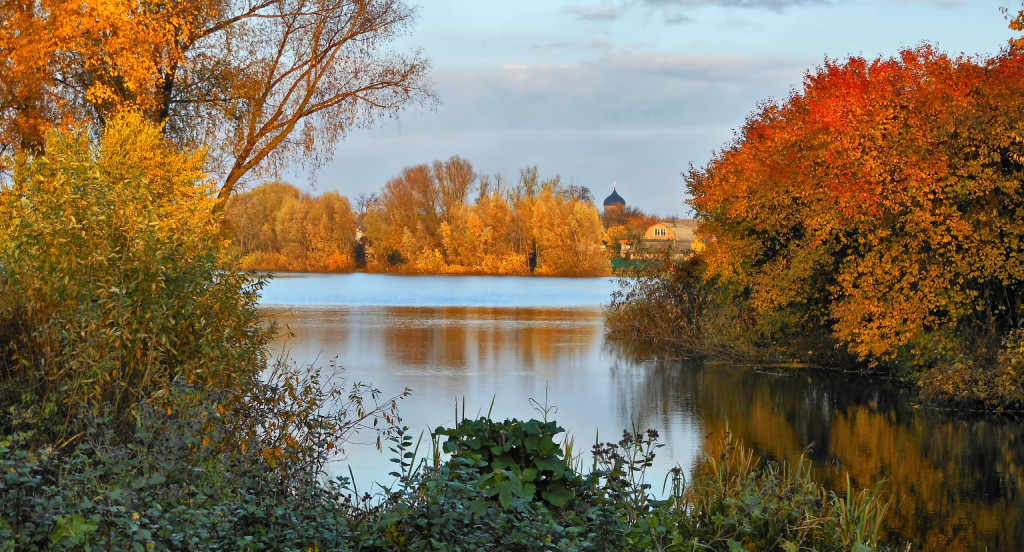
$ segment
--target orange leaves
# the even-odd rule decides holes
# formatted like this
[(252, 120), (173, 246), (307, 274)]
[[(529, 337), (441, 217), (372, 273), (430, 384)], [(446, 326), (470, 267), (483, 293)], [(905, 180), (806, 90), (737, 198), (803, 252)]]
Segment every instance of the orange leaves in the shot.
[(207, 0), (146, 1), (138, 0), (9, 0), (0, 5), (0, 141), (0, 148), (42, 153), (46, 130), (76, 125), (98, 130), (120, 109), (139, 109), (153, 123), (168, 123), (163, 131), (181, 146), (209, 146), (211, 169), (222, 176), (219, 210), (235, 187), (253, 172), (264, 176), (275, 174), (290, 161), (318, 168), (350, 128), (373, 125), (382, 115), (395, 115), (407, 105), (434, 99), (426, 79), (428, 63), (415, 52), (405, 56), (392, 51), (390, 44), (410, 26), (414, 12), (399, 0), (343, 0), (325, 3), (308, 0), (269, 0), (262, 2)]
[(986, 325), (1015, 324), (1016, 303), (1016, 291), (1008, 292), (1001, 305), (980, 306), (976, 302), (1000, 293), (982, 293), (990, 285), (1021, 287), (1024, 233), (1016, 222), (1024, 209), (1021, 180), (1024, 127), (1024, 58), (1013, 50), (992, 59), (952, 58), (928, 46), (920, 46), (888, 59), (829, 61), (806, 77), (803, 88), (780, 104), (764, 103), (748, 119), (739, 137), (701, 170), (691, 170), (686, 179), (694, 197), (692, 204), (718, 242), (706, 255), (712, 274), (748, 287), (754, 304), (766, 313), (785, 313), (797, 321), (810, 315), (863, 358), (888, 358), (925, 333), (964, 323), (978, 311), (994, 312)]
[(0, 138), (5, 143), (18, 142), (30, 149), (41, 147), (44, 130), (73, 121), (84, 122), (91, 117), (90, 110), (105, 117), (115, 110), (129, 107), (153, 111), (163, 99), (159, 97), (160, 82), (175, 67), (183, 63), (186, 47), (202, 20), (202, 11), (211, 9), (206, 0), (197, 0), (158, 5), (131, 0), (99, 0), (83, 3), (60, 0), (7, 2), (0, 12), (6, 24), (0, 28), (0, 50), (9, 56), (0, 85), (0, 110), (4, 111), (6, 123)]

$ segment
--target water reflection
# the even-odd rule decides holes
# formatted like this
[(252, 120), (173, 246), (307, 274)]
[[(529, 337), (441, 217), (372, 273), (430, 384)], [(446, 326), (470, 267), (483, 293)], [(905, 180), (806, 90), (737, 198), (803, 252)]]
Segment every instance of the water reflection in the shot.
[(751, 369), (662, 361), (643, 371), (642, 381), (635, 382), (632, 401), (647, 402), (649, 417), (672, 416), (670, 403), (688, 400), (706, 435), (715, 438), (728, 429), (763, 456), (795, 462), (803, 452), (815, 463), (817, 477), (833, 489), (844, 490), (847, 473), (855, 486), (864, 486), (884, 478), (895, 499), (888, 522), (888, 535), (897, 542), (913, 542), (914, 550), (1001, 551), (1020, 550), (1024, 542), (1022, 482), (1024, 463), (1023, 429), (1016, 421), (1000, 417), (972, 415), (915, 407), (907, 390), (888, 383), (845, 374), (825, 372), (757, 372)]
[[(415, 432), (455, 422), (455, 403), (465, 401), (469, 416), (486, 412), (494, 399), (493, 417), (521, 419), (540, 416), (527, 399), (543, 401), (547, 392), (552, 417), (573, 434), (580, 450), (587, 448), (598, 432), (602, 441), (617, 439), (625, 427), (657, 428), (665, 443), (653, 471), (655, 479), (676, 463), (691, 467), (706, 437), (718, 438), (727, 428), (767, 458), (795, 461), (803, 452), (815, 463), (817, 476), (834, 489), (843, 489), (847, 473), (857, 487), (885, 478), (896, 498), (888, 524), (890, 537), (913, 541), (915, 550), (1014, 551), (1024, 547), (1024, 430), (1015, 420), (917, 408), (908, 391), (892, 384), (839, 373), (762, 371), (658, 357), (604, 342), (602, 309), (607, 281), (552, 281), (533, 279), (398, 278), (363, 274), (357, 278), (305, 277), (271, 282), (268, 304), (310, 305), (322, 300), (331, 307), (267, 308), (293, 335), (278, 340), (298, 362), (325, 365), (336, 356), (349, 380), (370, 382), (390, 394), (411, 387), (413, 396), (399, 404), (403, 417)], [(388, 481), (392, 466), (386, 455), (359, 446), (349, 448), (348, 461), (365, 488), (370, 480)], [(387, 294), (414, 299), (424, 306), (373, 306)], [(485, 303), (490, 297), (502, 306), (428, 306), (432, 304)], [(470, 287), (470, 300), (456, 291)], [(565, 291), (574, 285), (585, 291)]]
[[(427, 307), (341, 306), (322, 308), (271, 309), (269, 313), (291, 332), (277, 341), (296, 362), (325, 364), (336, 356), (348, 380), (370, 382), (389, 395), (410, 387), (414, 395), (398, 404), (405, 422), (416, 432), (455, 422), (455, 404), (465, 402), (469, 417), (489, 411), (492, 399), (495, 419), (542, 417), (530, 399), (554, 407), (548, 414), (573, 435), (580, 450), (587, 450), (598, 435), (602, 441), (619, 439), (622, 430), (632, 426), (658, 429), (667, 444), (660, 452), (654, 473), (662, 473), (677, 463), (690, 467), (699, 451), (701, 433), (681, 387), (663, 388), (660, 397), (651, 396), (647, 363), (629, 361), (604, 347), (602, 311), (598, 308)], [(392, 465), (387, 458), (364, 447), (350, 447), (347, 460), (361, 479), (386, 480)]]

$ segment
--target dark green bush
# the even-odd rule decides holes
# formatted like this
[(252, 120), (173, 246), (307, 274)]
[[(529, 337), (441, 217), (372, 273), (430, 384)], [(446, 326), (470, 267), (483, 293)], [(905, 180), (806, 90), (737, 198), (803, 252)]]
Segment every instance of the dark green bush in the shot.
[(231, 420), (224, 420), (217, 412), (214, 400), (181, 416), (145, 404), (140, 410), (139, 429), (132, 445), (125, 445), (109, 431), (109, 419), (90, 420), (88, 432), (73, 449), (62, 451), (32, 449), (30, 435), (15, 435), (0, 439), (0, 545), (3, 550), (271, 550), (343, 550), (349, 538), (350, 507), (341, 481), (323, 481), (316, 472), (288, 472), (288, 481), (281, 481), (282, 472), (268, 468), (255, 449), (225, 453), (208, 438), (229, 433)]
[(552, 438), (564, 430), (552, 422), (507, 420), (503, 422), (496, 422), (486, 418), (475, 420), (463, 420), (454, 429), (437, 428), (436, 435), (448, 437), (443, 446), (444, 452), (452, 455), (479, 474), (482, 485), (489, 496), (498, 498), (502, 506), (508, 507), (513, 497), (531, 501), (538, 501), (555, 508), (562, 508), (575, 501), (575, 490), (582, 482), (582, 478), (572, 470), (564, 458), (562, 449)]

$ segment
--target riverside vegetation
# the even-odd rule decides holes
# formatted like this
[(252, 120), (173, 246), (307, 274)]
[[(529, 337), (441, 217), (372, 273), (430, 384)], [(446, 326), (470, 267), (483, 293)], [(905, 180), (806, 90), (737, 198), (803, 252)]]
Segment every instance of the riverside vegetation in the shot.
[(896, 58), (830, 60), (807, 76), (802, 88), (782, 102), (766, 102), (750, 116), (734, 141), (702, 168), (692, 168), (685, 176), (701, 232), (715, 237), (704, 251), (668, 272), (637, 278), (614, 299), (607, 323), (612, 335), (650, 340), (699, 356), (767, 363), (854, 367), (885, 372), (918, 386), (926, 399), (956, 407), (1009, 411), (1024, 410), (1022, 292), (1024, 288), (1024, 229), (1019, 223), (1024, 205), (1024, 116), (1024, 53), (1016, 45), (991, 58), (953, 58), (927, 45), (902, 51)]
[[(412, 437), (398, 425), (397, 400), (366, 386), (324, 381), (315, 369), (296, 369), (268, 358), (267, 341), (274, 327), (263, 323), (255, 304), (261, 280), (236, 269), (220, 236), (215, 191), (202, 171), (203, 155), (174, 146), (139, 115), (123, 114), (108, 120), (98, 139), (86, 132), (48, 132), (45, 156), (17, 157), (11, 182), (0, 190), (0, 402), (0, 548), (7, 550), (482, 550), (869, 550), (876, 546), (886, 505), (876, 491), (833, 493), (814, 485), (806, 462), (788, 466), (757, 462), (750, 451), (725, 436), (689, 477), (679, 469), (668, 475), (664, 498), (655, 498), (646, 474), (658, 445), (655, 432), (627, 431), (620, 442), (595, 446), (589, 472), (568, 443), (554, 440), (560, 429), (551, 421), (464, 420), (435, 432), (430, 459), (418, 460)], [(359, 428), (375, 431), (395, 455), (397, 482), (372, 494), (358, 492), (353, 480), (327, 478), (326, 464)]]

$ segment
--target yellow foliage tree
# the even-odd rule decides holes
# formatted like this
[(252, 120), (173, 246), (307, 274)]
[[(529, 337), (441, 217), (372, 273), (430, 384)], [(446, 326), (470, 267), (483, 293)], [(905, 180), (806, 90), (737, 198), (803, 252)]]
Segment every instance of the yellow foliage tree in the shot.
[(315, 197), (310, 197), (289, 184), (273, 182), (231, 198), (225, 212), (225, 220), (234, 244), (241, 250), (243, 269), (270, 271), (342, 272), (354, 268), (355, 217), (347, 199), (333, 191)]
[(556, 181), (545, 184), (535, 204), (533, 218), (537, 248), (537, 275), (588, 276), (606, 275), (610, 273), (610, 264), (602, 248), (603, 227), (598, 212), (593, 205), (559, 192)]
[(128, 424), (133, 407), (140, 401), (168, 392), (174, 379), (212, 390), (243, 390), (259, 375), (269, 334), (261, 326), (256, 305), (260, 283), (237, 271), (224, 258), (220, 227), (212, 211), (217, 191), (205, 174), (202, 152), (181, 151), (164, 140), (158, 127), (146, 123), (138, 113), (110, 118), (99, 141), (93, 144), (87, 132), (47, 134), (46, 157), (19, 157), (11, 182), (0, 190), (0, 318), (20, 319), (20, 331), (0, 347), (2, 389), (21, 395), (13, 402), (20, 408), (37, 409), (42, 421), (55, 420), (58, 426), (84, 406), (96, 414), (107, 408), (117, 424)]

